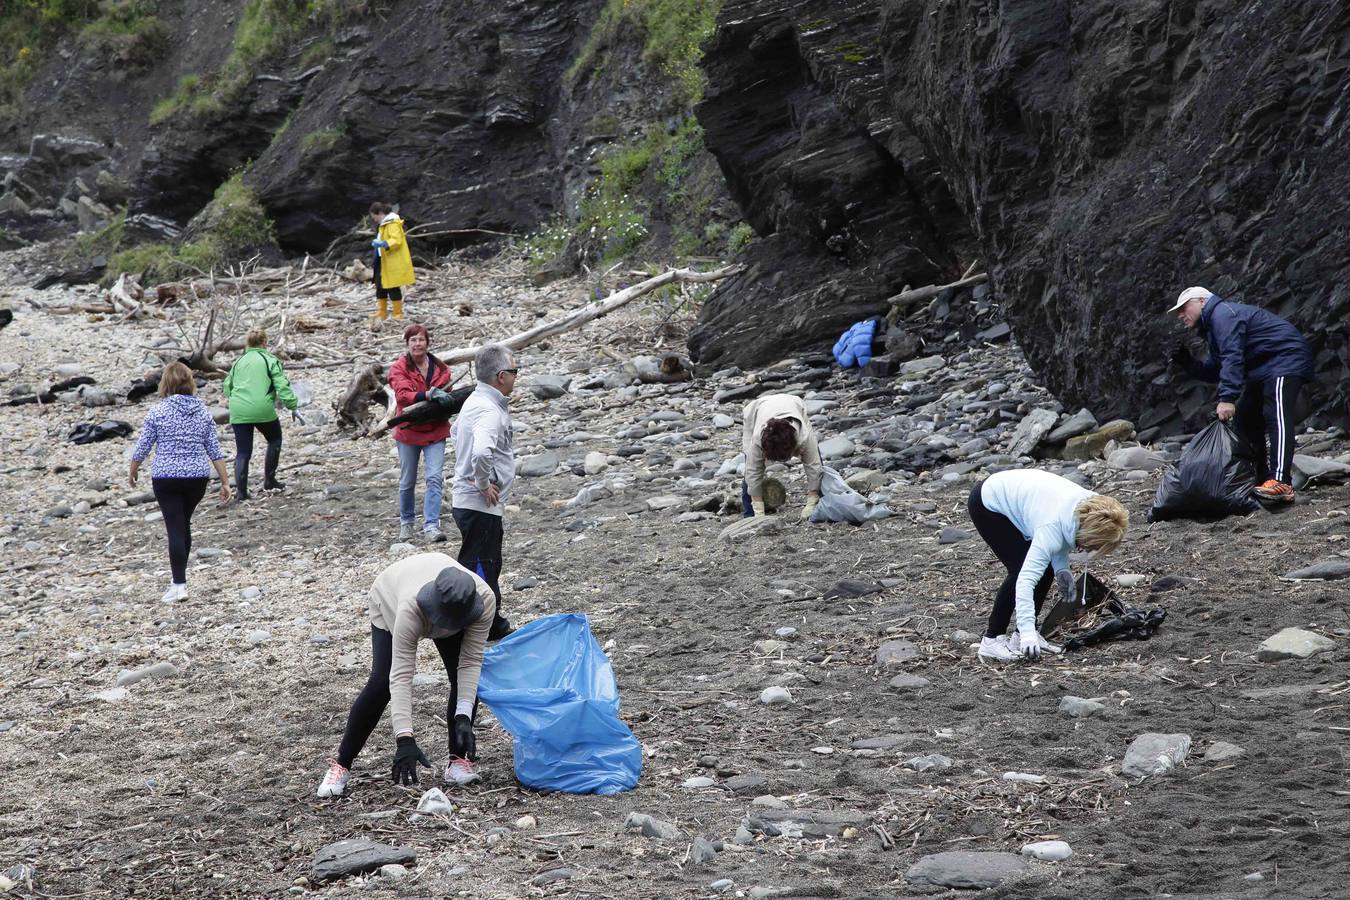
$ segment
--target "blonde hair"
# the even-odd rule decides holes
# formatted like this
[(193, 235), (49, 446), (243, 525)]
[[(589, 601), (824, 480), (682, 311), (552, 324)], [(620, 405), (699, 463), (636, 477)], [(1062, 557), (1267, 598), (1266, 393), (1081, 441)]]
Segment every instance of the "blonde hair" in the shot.
[(189, 368), (179, 360), (166, 364), (160, 379), (159, 390), (159, 396), (166, 397), (173, 395), (190, 395), (195, 394), (196, 387), (194, 378)]
[(1129, 513), (1119, 501), (1111, 497), (1095, 494), (1078, 504), (1076, 510), (1078, 543), (1086, 549), (1106, 553), (1115, 550), (1122, 542), (1129, 523)]
[(255, 326), (247, 333), (246, 340), (246, 346), (250, 348), (265, 347), (267, 343), (267, 331), (261, 326)]

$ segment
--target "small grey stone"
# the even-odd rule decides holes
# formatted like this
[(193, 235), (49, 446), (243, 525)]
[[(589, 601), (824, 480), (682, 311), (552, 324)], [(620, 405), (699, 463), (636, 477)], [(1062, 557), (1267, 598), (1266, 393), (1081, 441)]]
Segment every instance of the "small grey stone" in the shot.
[(883, 586), (875, 581), (855, 579), (841, 579), (833, 584), (823, 595), (823, 599), (827, 600), (836, 599), (851, 599), (879, 593), (884, 590)]
[(540, 583), (538, 579), (531, 576), (526, 576), (516, 579), (512, 584), (512, 589), (516, 591), (521, 591), (536, 587)]
[(695, 836), (690, 851), (691, 859), (695, 865), (704, 865), (715, 860), (719, 849), (716, 842), (710, 841), (702, 836)]
[(1223, 762), (1243, 756), (1246, 751), (1241, 747), (1234, 744), (1222, 741), (1216, 741), (1207, 748), (1202, 759), (1208, 762)]
[(1191, 741), (1190, 735), (1177, 733), (1171, 734), (1147, 733), (1137, 737), (1128, 748), (1122, 763), (1122, 774), (1140, 777), (1164, 775), (1170, 772), (1184, 761), (1189, 752)]
[(4, 733), (14, 728), (17, 724), (17, 720), (6, 720), (4, 721), (0, 721), (0, 733)]
[(724, 788), (738, 794), (749, 794), (763, 791), (768, 784), (768, 779), (763, 776), (749, 773), (730, 776), (721, 784)]
[(267, 630), (261, 629), (257, 629), (246, 633), (245, 640), (247, 644), (255, 646), (263, 643), (269, 640), (272, 635)]
[(948, 851), (923, 857), (906, 872), (905, 878), (910, 884), (952, 888), (975, 889), (995, 887), (1007, 880), (1022, 875), (1028, 869), (1025, 860), (1018, 856), (1004, 852)]
[(1074, 696), (1066, 696), (1060, 699), (1058, 711), (1072, 718), (1087, 718), (1105, 710), (1104, 704), (1095, 700), (1082, 698)]
[(549, 870), (538, 875), (532, 879), (532, 884), (536, 886), (542, 886), (562, 881), (568, 880), (574, 877), (574, 871), (569, 868), (556, 868), (558, 869)]
[(1290, 627), (1285, 628), (1263, 641), (1256, 653), (1257, 659), (1264, 662), (1277, 661), (1287, 659), (1304, 659), (1321, 652), (1332, 649), (1336, 646), (1335, 642), (1325, 636), (1302, 629)]
[(900, 674), (890, 680), (889, 685), (891, 688), (899, 690), (918, 690), (931, 685), (929, 679), (917, 675), (909, 674)]
[(758, 536), (776, 533), (783, 528), (779, 516), (755, 516), (748, 518), (743, 518), (723, 529), (719, 535), (719, 540), (725, 543), (734, 543)]
[(564, 396), (567, 392), (571, 384), (571, 378), (557, 375), (540, 374), (533, 376), (528, 387), (531, 393), (538, 399), (553, 399)]
[(821, 458), (825, 460), (839, 459), (853, 455), (856, 449), (854, 444), (847, 436), (839, 435), (819, 443), (818, 448)]
[(1034, 410), (1022, 419), (1009, 442), (1007, 452), (1014, 456), (1022, 456), (1030, 454), (1054, 425), (1058, 418), (1058, 414), (1052, 410), (1039, 408)]
[(1288, 573), (1281, 577), (1287, 580), (1314, 579), (1333, 580), (1350, 577), (1350, 559), (1337, 557), (1319, 561)]
[(754, 842), (754, 836), (745, 825), (739, 825), (732, 840), (734, 844), (743, 846)]
[(851, 749), (870, 750), (888, 750), (906, 743), (908, 739), (907, 735), (891, 734), (876, 736), (854, 740), (850, 745)]
[(733, 427), (735, 423), (734, 419), (730, 416), (719, 412), (712, 417), (712, 423), (715, 428), (722, 429)]
[(935, 355), (907, 361), (900, 368), (900, 374), (906, 375), (922, 373), (942, 368), (947, 362), (942, 356)]
[(919, 657), (918, 647), (908, 640), (897, 639), (884, 642), (878, 649), (876, 655), (876, 663), (884, 667), (900, 665)]
[(169, 662), (159, 662), (151, 665), (133, 670), (123, 670), (119, 675), (115, 683), (119, 687), (129, 686), (151, 678), (163, 678), (176, 677), (180, 674), (178, 668)]
[(1060, 840), (1047, 840), (1045, 841), (1033, 842), (1023, 845), (1021, 849), (1021, 856), (1047, 861), (1061, 861), (1073, 855), (1073, 851), (1067, 842)]
[(914, 757), (905, 761), (904, 766), (918, 772), (923, 772), (932, 769), (946, 769), (952, 767), (954, 761), (942, 754), (934, 753)]
[(760, 694), (759, 699), (762, 704), (769, 705), (776, 705), (791, 704), (793, 699), (791, 694), (785, 687), (775, 686), (766, 687)]
[(734, 880), (727, 878), (721, 878), (709, 884), (709, 889), (717, 893), (724, 893), (730, 890), (734, 887)]
[(539, 477), (553, 474), (560, 464), (560, 459), (557, 453), (550, 451), (538, 454), (524, 457), (520, 460), (518, 467), (518, 474), (523, 477)]
[(632, 812), (625, 818), (624, 827), (630, 829), (637, 829), (646, 837), (661, 840), (674, 840), (680, 836), (679, 829), (673, 824), (642, 813)]
[(262, 593), (261, 589), (255, 586), (251, 586), (241, 590), (240, 595), (241, 599), (250, 600), (258, 598)]
[(938, 537), (938, 543), (943, 545), (955, 543), (968, 539), (972, 536), (968, 531), (955, 527), (944, 527), (941, 531)]
[(1072, 438), (1090, 432), (1098, 427), (1098, 422), (1090, 411), (1086, 409), (1080, 409), (1078, 412), (1066, 418), (1045, 436), (1045, 442), (1053, 444), (1063, 443)]
[(681, 786), (688, 789), (704, 789), (714, 787), (716, 783), (715, 779), (707, 776), (695, 776), (685, 780)]

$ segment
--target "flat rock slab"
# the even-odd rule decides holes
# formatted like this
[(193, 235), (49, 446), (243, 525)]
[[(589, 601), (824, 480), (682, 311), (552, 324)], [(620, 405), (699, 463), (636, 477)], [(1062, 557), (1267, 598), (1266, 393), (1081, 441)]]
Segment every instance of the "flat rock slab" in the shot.
[(733, 543), (758, 536), (774, 534), (782, 528), (778, 517), (766, 516), (758, 516), (750, 518), (746, 518), (725, 527), (719, 535), (719, 540), (726, 543)]
[(123, 670), (119, 675), (116, 681), (116, 686), (121, 687), (133, 685), (147, 679), (156, 678), (170, 678), (179, 676), (179, 670), (170, 662), (159, 662), (148, 666), (132, 670)]
[(728, 778), (721, 784), (724, 788), (738, 794), (762, 794), (770, 783), (766, 777), (754, 774), (739, 774)]
[(1205, 752), (1203, 757), (1206, 762), (1224, 762), (1244, 756), (1246, 751), (1240, 746), (1224, 741), (1215, 741)]
[(1183, 762), (1188, 754), (1191, 744), (1190, 735), (1177, 733), (1173, 734), (1147, 733), (1137, 737), (1127, 750), (1122, 765), (1122, 774), (1139, 777), (1166, 775)]
[(861, 828), (871, 823), (870, 817), (865, 813), (849, 810), (785, 809), (757, 808), (746, 817), (749, 831), (775, 836), (823, 838), (839, 836), (846, 827)]
[(888, 750), (911, 742), (917, 736), (910, 734), (885, 734), (877, 736), (858, 739), (851, 742), (850, 747), (857, 750)]
[(819, 443), (818, 450), (822, 459), (829, 460), (852, 456), (856, 449), (854, 443), (847, 437), (840, 435)]
[(921, 676), (906, 673), (898, 675), (890, 680), (889, 685), (892, 689), (906, 691), (918, 690), (927, 687), (931, 684), (930, 680)]
[(1052, 410), (1038, 408), (1029, 413), (1018, 425), (1009, 443), (1007, 453), (1016, 456), (1028, 455), (1053, 428), (1060, 415)]
[(892, 640), (883, 643), (878, 649), (876, 655), (877, 664), (883, 666), (896, 666), (915, 659), (919, 656), (919, 648), (911, 642), (906, 640)]
[(539, 477), (553, 474), (557, 469), (560, 463), (560, 458), (558, 454), (551, 451), (525, 457), (521, 459), (517, 473), (523, 477)]
[(851, 599), (881, 593), (885, 588), (878, 582), (852, 579), (842, 579), (830, 587), (823, 595), (823, 599), (827, 600), (836, 599)]
[(1060, 699), (1058, 710), (1065, 715), (1075, 718), (1088, 718), (1105, 710), (1104, 704), (1098, 701), (1074, 696), (1066, 696)]
[(905, 878), (910, 884), (955, 888), (980, 889), (994, 887), (1026, 873), (1028, 865), (1022, 857), (1003, 852), (949, 851), (923, 857), (906, 872)]
[(310, 874), (311, 881), (319, 882), (335, 878), (377, 870), (382, 866), (392, 864), (415, 864), (417, 852), (412, 847), (384, 844), (361, 838), (345, 840), (320, 848), (315, 854)]
[(1264, 662), (1277, 661), (1287, 659), (1305, 659), (1317, 653), (1332, 649), (1336, 646), (1335, 642), (1320, 634), (1297, 628), (1289, 627), (1282, 630), (1263, 641), (1256, 653), (1257, 659)]
[(1288, 580), (1310, 579), (1335, 580), (1350, 577), (1350, 559), (1337, 557), (1319, 561), (1288, 573), (1281, 578)]

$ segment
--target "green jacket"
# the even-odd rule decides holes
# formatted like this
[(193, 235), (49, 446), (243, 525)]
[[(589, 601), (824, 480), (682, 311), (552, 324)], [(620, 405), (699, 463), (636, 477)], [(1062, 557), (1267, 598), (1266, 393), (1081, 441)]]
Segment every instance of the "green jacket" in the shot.
[(223, 393), (229, 399), (230, 424), (264, 423), (278, 420), (274, 402), (278, 397), (289, 410), (297, 409), (298, 402), (278, 359), (264, 348), (248, 348), (233, 365), (222, 386)]

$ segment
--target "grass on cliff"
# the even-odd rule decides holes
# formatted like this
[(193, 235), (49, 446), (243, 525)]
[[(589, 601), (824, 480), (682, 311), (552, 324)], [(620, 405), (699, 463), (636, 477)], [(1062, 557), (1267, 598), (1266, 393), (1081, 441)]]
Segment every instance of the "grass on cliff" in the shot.
[(0, 4), (0, 119), (10, 119), (17, 115), (24, 91), (39, 67), (45, 55), (61, 37), (102, 15), (102, 4), (96, 0), (3, 0)]
[(643, 61), (657, 67), (672, 83), (675, 99), (687, 108), (698, 102), (703, 92), (703, 76), (699, 66), (703, 45), (713, 33), (723, 0), (607, 0), (591, 30), (583, 47), (564, 75), (568, 85), (575, 85), (584, 72), (605, 70), (617, 44), (634, 32), (641, 37)]
[(276, 240), (275, 227), (254, 191), (243, 182), (243, 173), (236, 173), (216, 189), (213, 199), (194, 219), (190, 234), (177, 244), (152, 243), (119, 249), (111, 255), (105, 278), (110, 282), (124, 272), (139, 273), (147, 284), (208, 272), (230, 262), (247, 250)]

